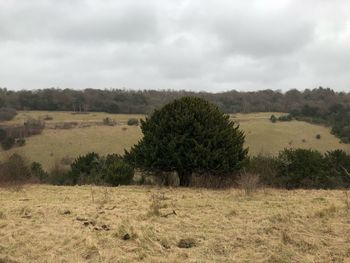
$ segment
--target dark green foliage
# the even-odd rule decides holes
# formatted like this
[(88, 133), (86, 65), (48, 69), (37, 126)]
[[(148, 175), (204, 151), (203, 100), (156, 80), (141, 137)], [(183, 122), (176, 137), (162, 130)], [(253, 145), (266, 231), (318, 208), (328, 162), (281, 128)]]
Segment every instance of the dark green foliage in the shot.
[(277, 118), (275, 115), (271, 115), (270, 120), (272, 123), (276, 123), (278, 119)]
[(327, 183), (325, 171), (324, 166), (323, 157), (321, 153), (317, 151), (302, 149), (286, 149), (279, 153), (278, 160), (278, 168), (277, 168), (279, 180), (282, 186), (288, 189), (297, 188), (327, 188)]
[(332, 178), (332, 181), (334, 185), (334, 187), (350, 187), (350, 155), (346, 154), (347, 153), (342, 150), (336, 150), (332, 151), (328, 151), (325, 155), (324, 159), (325, 167), (327, 167), (328, 173)]
[(71, 184), (75, 185), (76, 184), (80, 184), (97, 183), (96, 180), (99, 177), (98, 174), (102, 167), (101, 161), (99, 155), (96, 153), (92, 152), (83, 156), (79, 156), (71, 165), (71, 170), (69, 173), (69, 177), (71, 181)]
[(13, 108), (19, 110), (25, 109), (32, 110), (74, 111), (79, 112), (88, 110), (98, 112), (129, 113), (148, 113), (155, 109), (160, 107), (173, 100), (185, 96), (196, 96), (209, 101), (219, 106), (220, 110), (227, 113), (247, 112), (300, 112), (304, 105), (308, 105), (311, 109), (304, 109), (302, 113), (310, 115), (315, 113), (319, 115), (334, 104), (346, 106), (350, 101), (350, 93), (340, 92), (336, 92), (328, 88), (319, 87), (312, 90), (299, 91), (294, 89), (283, 93), (279, 91), (266, 90), (262, 90), (254, 92), (240, 92), (233, 90), (226, 92), (215, 93), (201, 92), (159, 90), (161, 91), (149, 90), (138, 91), (111, 89), (102, 90), (94, 89), (77, 90), (67, 89), (52, 89), (11, 91), (4, 88), (0, 90), (0, 106)]
[(289, 114), (287, 115), (283, 115), (278, 118), (278, 121), (283, 121), (281, 122), (286, 121), (291, 121), (292, 120), (292, 116)]
[(110, 186), (127, 185), (131, 184), (133, 179), (134, 171), (133, 167), (129, 164), (125, 162), (121, 156), (117, 155), (107, 155), (104, 170), (103, 168), (101, 176), (103, 181), (103, 182)]
[(37, 162), (33, 162), (30, 167), (31, 175), (39, 180), (39, 182), (44, 183), (48, 182), (48, 177), (49, 177), (48, 173), (44, 171), (41, 164)]
[(126, 158), (137, 167), (147, 171), (176, 171), (180, 177), (180, 186), (189, 186), (191, 173), (209, 173), (218, 175), (224, 175), (239, 170), (247, 154), (247, 149), (243, 148), (244, 138), (244, 133), (229, 118), (229, 116), (221, 113), (218, 107), (202, 99), (194, 97), (184, 97), (167, 104), (163, 108), (154, 111), (152, 115), (145, 120), (141, 120), (141, 127), (144, 137), (132, 148), (130, 152), (126, 152)]
[(138, 126), (139, 124), (139, 120), (135, 118), (132, 118), (128, 119), (127, 125), (132, 126)]
[(17, 114), (16, 110), (11, 108), (0, 108), (0, 121), (8, 121), (13, 119)]
[(85, 184), (108, 185), (113, 186), (130, 184), (132, 181), (134, 173), (133, 167), (126, 163), (121, 156), (115, 154), (111, 155), (104, 156), (100, 156), (96, 153), (92, 152), (85, 155), (78, 157), (71, 165), (71, 170), (66, 174), (65, 179), (65, 184)]
[(12, 137), (6, 137), (2, 142), (1, 140), (1, 145), (4, 150), (8, 150), (12, 148), (13, 147), (15, 143), (15, 139)]
[(259, 175), (262, 184), (273, 187), (278, 187), (290, 189), (295, 188), (322, 188), (327, 189), (346, 188), (350, 188), (350, 155), (346, 154), (343, 150), (338, 150), (330, 151), (323, 155), (320, 152), (306, 149), (286, 149), (281, 151), (277, 157), (259, 155), (250, 159), (245, 168), (247, 172)]

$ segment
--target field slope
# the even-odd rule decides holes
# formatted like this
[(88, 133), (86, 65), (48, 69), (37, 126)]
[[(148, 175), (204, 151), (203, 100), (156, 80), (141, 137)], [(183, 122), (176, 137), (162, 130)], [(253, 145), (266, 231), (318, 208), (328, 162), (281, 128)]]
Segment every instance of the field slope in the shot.
[[(135, 126), (127, 126), (126, 123), (129, 118), (143, 118), (143, 115), (108, 114), (106, 113), (72, 114), (68, 112), (52, 112), (33, 111), (29, 112), (20, 112), (13, 121), (7, 122), (7, 125), (14, 125), (22, 123), (29, 118), (44, 118), (49, 116), (53, 119), (46, 121), (46, 127), (41, 135), (33, 136), (26, 139), (27, 142), (25, 146), (12, 149), (8, 151), (1, 151), (0, 156), (3, 158), (7, 155), (17, 152), (24, 154), (29, 160), (41, 162), (44, 167), (48, 169), (56, 162), (60, 162), (62, 158), (71, 159), (78, 155), (93, 151), (103, 154), (112, 153), (123, 153), (125, 148), (128, 149), (140, 139), (142, 135), (139, 127)], [(269, 118), (272, 113), (252, 113), (250, 114), (238, 114), (232, 115), (233, 119), (239, 123), (246, 135), (246, 145), (249, 149), (250, 154), (253, 155), (261, 153), (274, 155), (284, 148), (293, 147), (310, 148), (322, 151), (323, 152), (334, 149), (343, 149), (350, 153), (350, 145), (340, 144), (339, 139), (332, 135), (329, 128), (298, 121), (270, 123)], [(73, 122), (79, 124), (75, 127), (70, 129), (54, 128), (57, 124)], [(118, 125), (112, 126), (102, 125), (102, 120), (107, 117), (115, 121)], [(316, 139), (317, 134), (321, 134), (321, 139)]]
[(349, 196), (347, 201), (343, 191), (299, 190), (292, 191), (267, 189), (262, 190), (250, 197), (235, 189), (218, 191), (199, 189), (162, 189), (130, 186), (110, 188), (96, 187), (59, 187), (42, 185), (26, 187), (22, 192), (12, 192), (0, 188), (0, 262), (199, 262), (305, 262), (350, 262), (350, 245)]

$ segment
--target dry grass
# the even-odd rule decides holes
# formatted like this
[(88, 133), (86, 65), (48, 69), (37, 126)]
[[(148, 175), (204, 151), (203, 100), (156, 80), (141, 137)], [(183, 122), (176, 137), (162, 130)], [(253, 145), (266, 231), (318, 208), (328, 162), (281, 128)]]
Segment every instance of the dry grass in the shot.
[[(94, 125), (90, 127), (80, 128), (74, 128), (66, 130), (62, 129), (45, 129), (41, 135), (30, 137), (26, 139), (26, 145), (19, 148), (14, 148), (8, 152), (0, 151), (0, 159), (9, 154), (18, 151), (32, 161), (37, 161), (43, 164), (44, 168), (48, 169), (63, 158), (70, 159), (75, 157), (80, 154), (84, 154), (90, 151), (94, 151), (102, 154), (113, 153), (122, 153), (138, 141), (142, 135), (139, 127), (122, 125), (112, 126), (98, 126)], [(323, 152), (329, 150), (341, 148), (350, 153), (350, 144), (340, 144), (338, 139), (330, 134), (329, 128), (296, 121), (271, 123), (269, 119), (272, 113), (254, 113), (250, 114), (235, 114), (234, 119), (240, 123), (241, 127), (246, 132), (246, 144), (248, 147), (251, 155), (260, 154), (274, 154), (286, 147), (292, 147), (311, 148), (319, 150)], [(125, 122), (130, 118), (142, 118), (142, 115), (113, 114), (101, 113), (79, 114), (72, 114), (68, 112), (50, 112), (34, 111), (32, 112), (20, 112), (11, 123), (19, 123), (24, 121), (29, 117), (37, 118), (39, 117), (43, 118), (48, 115), (52, 117), (52, 120), (47, 122), (53, 124), (56, 122), (102, 122), (103, 118), (107, 117), (118, 122)], [(317, 134), (322, 135), (320, 140), (316, 139)], [(280, 113), (274, 113), (277, 117)]]
[(49, 123), (64, 122), (79, 122), (98, 121), (102, 122), (104, 118), (108, 117), (113, 120), (118, 121), (126, 122), (130, 118), (134, 118), (139, 119), (144, 117), (144, 115), (136, 114), (114, 114), (99, 112), (93, 112), (86, 114), (72, 114), (72, 112), (56, 111), (19, 111), (15, 118), (11, 121), (3, 122), (6, 124), (22, 124), (28, 119), (32, 118), (37, 119), (39, 118), (44, 119), (48, 116), (52, 117), (52, 120), (47, 120), (44, 122)]
[(123, 130), (123, 126), (90, 126), (92, 127), (68, 129), (70, 130), (59, 129), (55, 130), (51, 129), (45, 129), (41, 135), (33, 136), (26, 139), (26, 144), (24, 147), (16, 148), (6, 151), (2, 151), (0, 156), (5, 156), (17, 151), (31, 160), (40, 162), (44, 168), (49, 169), (55, 162), (59, 161), (63, 158), (74, 158), (78, 155), (93, 151), (101, 154), (116, 153), (124, 154), (124, 149), (127, 149), (135, 143), (141, 136), (141, 132), (139, 126), (128, 126), (127, 130)]
[[(306, 190), (289, 191), (266, 189), (251, 196), (244, 196), (240, 190), (228, 190), (220, 191), (197, 189), (163, 189), (140, 187), (126, 187), (108, 188), (107, 195), (105, 187), (94, 187), (94, 202), (91, 201), (91, 190), (89, 186), (78, 187), (29, 186), (21, 192), (11, 192), (0, 189), (0, 262), (197, 262), (350, 262), (350, 220), (342, 191)], [(165, 217), (149, 213), (155, 195), (162, 197), (156, 211), (163, 215), (175, 210), (176, 214)]]
[[(330, 129), (326, 127), (299, 121), (283, 122), (271, 123), (269, 119), (272, 114), (278, 116), (282, 113), (252, 113), (250, 114), (238, 114), (234, 115), (234, 119), (240, 123), (241, 128), (245, 131), (246, 137), (246, 144), (249, 148), (251, 155), (255, 155), (260, 153), (265, 154), (276, 154), (281, 150), (285, 148), (309, 148), (318, 150), (322, 152), (335, 149), (343, 149), (348, 152), (350, 152), (350, 144), (343, 144), (339, 143), (340, 140), (330, 133)], [(316, 139), (317, 134), (321, 134), (321, 139)]]

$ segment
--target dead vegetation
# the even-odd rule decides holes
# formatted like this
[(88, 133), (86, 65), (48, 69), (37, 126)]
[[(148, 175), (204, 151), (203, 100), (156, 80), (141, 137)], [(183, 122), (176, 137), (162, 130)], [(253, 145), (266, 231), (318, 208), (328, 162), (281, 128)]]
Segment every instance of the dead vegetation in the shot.
[(91, 190), (89, 186), (60, 187), (40, 185), (24, 186), (23, 191), (17, 192), (0, 189), (0, 262), (60, 262), (297, 262), (350, 262), (350, 250), (349, 197), (347, 192), (323, 190), (292, 190), (258, 189), (250, 196), (242, 195), (240, 190), (229, 189), (219, 190), (142, 187), (94, 187), (94, 203), (91, 199)]

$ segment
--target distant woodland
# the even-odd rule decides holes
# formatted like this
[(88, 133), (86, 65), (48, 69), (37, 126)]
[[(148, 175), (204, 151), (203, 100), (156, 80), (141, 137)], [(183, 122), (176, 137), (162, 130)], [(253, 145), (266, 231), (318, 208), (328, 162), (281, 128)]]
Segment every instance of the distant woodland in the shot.
[(5, 88), (0, 88), (0, 108), (11, 108), (17, 110), (42, 110), (86, 112), (90, 111), (116, 113), (135, 113), (146, 114), (172, 100), (184, 96), (196, 96), (207, 100), (216, 104), (224, 113), (272, 112), (272, 111), (289, 113), (294, 119), (302, 119), (310, 122), (323, 123), (331, 126), (333, 133), (346, 143), (350, 142), (350, 93), (340, 92), (336, 92), (331, 89), (319, 87), (318, 89), (299, 91), (294, 89), (286, 92), (267, 90), (247, 92), (232, 91), (217, 93), (163, 90), (159, 91), (151, 90), (134, 91), (117, 89), (111, 90), (86, 89), (84, 90), (56, 89), (28, 90), (12, 91)]

